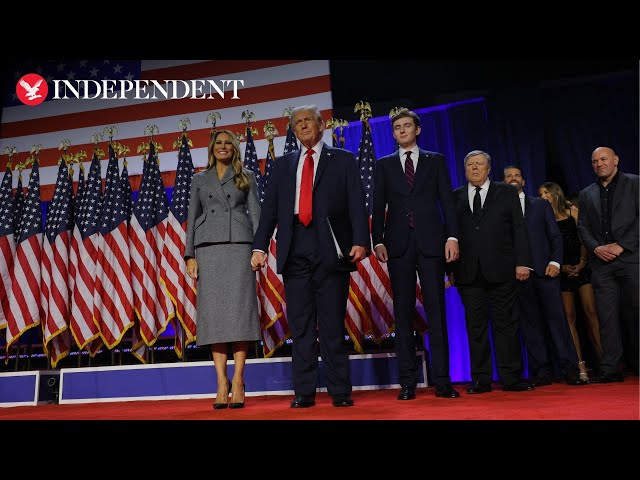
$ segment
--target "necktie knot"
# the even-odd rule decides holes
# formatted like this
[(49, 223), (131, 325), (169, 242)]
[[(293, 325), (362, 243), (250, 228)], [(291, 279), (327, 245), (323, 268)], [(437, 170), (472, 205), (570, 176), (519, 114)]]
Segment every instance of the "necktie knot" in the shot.
[(307, 156), (311, 156), (316, 152), (312, 149), (308, 149), (307, 154)]

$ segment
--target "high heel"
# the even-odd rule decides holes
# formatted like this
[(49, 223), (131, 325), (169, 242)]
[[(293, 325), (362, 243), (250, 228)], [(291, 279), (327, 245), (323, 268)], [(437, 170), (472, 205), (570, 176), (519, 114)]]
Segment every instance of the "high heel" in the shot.
[[(245, 407), (244, 406), (244, 401), (242, 402), (233, 402), (229, 403), (229, 408), (233, 409), (237, 409)], [(245, 389), (245, 386), (243, 382), (242, 387), (243, 393)]]
[[(590, 380), (588, 374), (586, 370), (586, 365), (585, 361), (578, 362), (578, 366), (580, 370), (579, 377), (580, 381), (584, 383), (589, 383)], [(585, 371), (582, 371), (582, 369), (580, 369), (581, 366), (583, 367)]]
[(225, 409), (229, 406), (228, 401), (228, 396), (231, 390), (231, 383), (228, 379), (228, 385), (227, 402), (221, 403), (214, 402), (213, 405), (213, 409)]

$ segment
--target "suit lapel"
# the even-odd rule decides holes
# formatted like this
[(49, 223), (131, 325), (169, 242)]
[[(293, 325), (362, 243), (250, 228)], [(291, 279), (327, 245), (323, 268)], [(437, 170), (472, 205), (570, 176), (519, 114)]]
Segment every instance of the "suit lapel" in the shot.
[(461, 207), (462, 209), (468, 216), (473, 217), (473, 214), (469, 203), (468, 184), (467, 182), (461, 190), (461, 194), (458, 199), (459, 202), (462, 203)]
[(601, 210), (599, 190), (599, 186), (596, 181), (591, 189), (590, 193), (590, 197), (596, 213), (598, 217), (598, 222), (602, 221), (601, 220)]
[[(409, 188), (404, 169), (403, 170), (402, 164), (399, 153), (399, 150), (397, 150), (394, 155), (395, 158), (392, 162), (392, 173), (398, 180), (402, 186), (404, 191), (409, 192)], [(415, 180), (414, 183), (415, 186)]]
[(291, 216), (293, 216), (294, 207), (296, 198), (297, 172), (297, 168), (298, 164), (301, 154), (301, 149), (298, 149), (291, 157), (289, 161), (288, 170), (288, 174), (292, 181), (286, 182), (287, 188), (291, 189), (285, 196), (285, 198), (289, 198), (289, 203), (291, 206)]
[[(496, 194), (497, 194), (496, 189), (495, 185), (494, 187), (494, 182), (490, 181), (488, 191), (480, 213), (480, 219), (484, 216), (487, 211), (488, 207), (492, 205), (495, 200)], [(518, 201), (519, 204), (519, 198)]]
[(321, 152), (318, 165), (315, 176), (313, 187), (313, 191), (315, 192), (317, 187), (328, 164), (333, 153), (331, 152), (329, 147), (323, 142), (323, 146)]
[[(207, 183), (211, 187), (218, 197), (226, 203), (226, 198), (222, 189), (222, 185), (221, 180), (218, 179), (217, 172), (215, 166), (206, 172), (208, 176)], [(227, 169), (224, 174), (223, 179), (232, 171), (231, 167), (227, 167)]]
[(627, 191), (629, 184), (627, 177), (622, 174), (622, 172), (619, 172), (618, 184), (616, 188), (617, 191), (615, 192), (613, 202), (611, 209), (611, 212), (615, 212), (617, 209), (623, 197), (627, 195)]
[(414, 184), (413, 189), (417, 189), (428, 177), (428, 172), (430, 155), (424, 151), (421, 150), (419, 156), (419, 160), (416, 164), (416, 168), (414, 180)]

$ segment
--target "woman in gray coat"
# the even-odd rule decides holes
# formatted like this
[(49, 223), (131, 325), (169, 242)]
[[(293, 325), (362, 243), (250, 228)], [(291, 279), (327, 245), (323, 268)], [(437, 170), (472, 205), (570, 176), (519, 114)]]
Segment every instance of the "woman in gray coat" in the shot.
[[(217, 396), (212, 408), (242, 408), (244, 404), (244, 390), (243, 371), (250, 342), (260, 340), (260, 330), (256, 288), (256, 277), (250, 263), (253, 237), (258, 225), (260, 210), (255, 173), (242, 167), (239, 142), (230, 130), (219, 130), (214, 135), (208, 147), (208, 169), (193, 176), (191, 188), (185, 255), (187, 274), (197, 280), (197, 346), (210, 345), (217, 376)], [(231, 345), (234, 361), (234, 372), (232, 383), (228, 379), (226, 369), (229, 343)], [(228, 404), (229, 392), (232, 396)]]

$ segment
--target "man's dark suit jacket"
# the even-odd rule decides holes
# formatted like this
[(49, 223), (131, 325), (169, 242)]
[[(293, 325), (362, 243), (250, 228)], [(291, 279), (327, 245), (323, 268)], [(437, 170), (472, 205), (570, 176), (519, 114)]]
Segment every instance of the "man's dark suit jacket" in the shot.
[[(639, 231), (638, 217), (639, 213), (639, 179), (637, 175), (620, 172), (611, 207), (611, 221), (612, 233), (618, 244), (624, 248), (623, 253), (617, 258), (624, 263), (638, 263)], [(589, 252), (591, 257), (590, 266), (597, 269), (602, 262), (593, 253), (596, 246), (608, 243), (603, 237), (601, 227), (600, 190), (597, 183), (593, 183), (581, 191), (579, 198), (580, 211), (578, 217), (578, 228), (581, 240)]]
[(454, 191), (461, 234), (459, 238), (460, 257), (453, 267), (457, 285), (471, 284), (477, 279), (478, 268), (489, 283), (500, 283), (515, 280), (515, 266), (531, 266), (531, 258), (525, 225), (517, 190), (514, 186), (501, 182), (491, 181), (482, 210), (478, 217), (474, 217), (469, 205), (468, 184), (466, 183)]
[[(348, 216), (352, 227), (353, 241), (352, 245), (358, 245), (370, 250), (370, 232), (363, 190), (354, 155), (348, 151), (323, 145), (314, 181), (312, 204), (312, 222), (315, 226), (318, 248), (323, 266), (330, 271), (338, 270), (353, 271), (357, 269), (356, 264), (339, 261), (327, 221), (327, 217)], [(274, 163), (262, 208), (258, 229), (254, 237), (253, 248), (267, 252), (272, 234), (277, 224), (277, 272), (282, 273), (291, 246), (296, 188), (296, 172), (301, 151), (299, 150), (278, 158)], [(336, 232), (337, 237), (345, 236)]]
[[(418, 250), (425, 256), (444, 256), (444, 247), (447, 237), (458, 237), (459, 233), (454, 201), (451, 189), (451, 182), (445, 159), (442, 154), (420, 149), (416, 170), (413, 189), (410, 190), (403, 170), (398, 151), (393, 154), (383, 157), (375, 163), (375, 187), (372, 217), (372, 227), (373, 245), (384, 244), (390, 258), (400, 256), (406, 250), (409, 234), (408, 212), (413, 210), (415, 239)], [(385, 222), (385, 205), (388, 209)]]
[(561, 233), (556, 220), (550, 203), (546, 200), (539, 198), (533, 198), (525, 195), (525, 212), (524, 216), (527, 229), (531, 248), (532, 266), (536, 274), (541, 277), (545, 277), (545, 271), (550, 261), (555, 261), (561, 266), (563, 262), (563, 242)]

